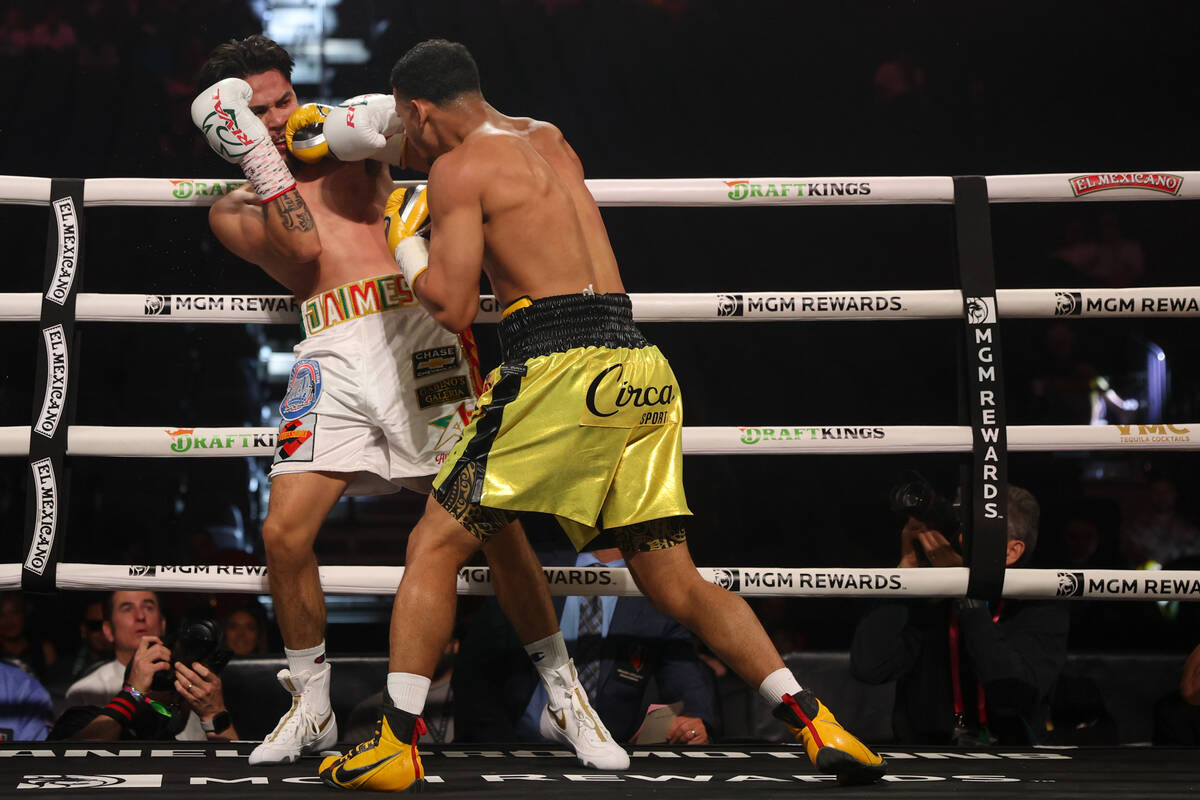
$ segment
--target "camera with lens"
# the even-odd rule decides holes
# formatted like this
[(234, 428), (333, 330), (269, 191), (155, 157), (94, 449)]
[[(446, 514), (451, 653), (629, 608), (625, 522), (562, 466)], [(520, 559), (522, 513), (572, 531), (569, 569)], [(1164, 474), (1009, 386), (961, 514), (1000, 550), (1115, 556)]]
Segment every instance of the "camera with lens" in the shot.
[[(210, 619), (190, 620), (185, 619), (180, 624), (177, 635), (170, 646), (172, 663), (178, 662), (190, 667), (197, 661), (215, 673), (220, 673), (231, 657), (232, 652), (224, 648), (222, 630), (216, 622)], [(150, 689), (158, 691), (168, 691), (173, 689), (177, 677), (174, 668), (160, 671), (155, 674)]]
[[(889, 504), (892, 511), (900, 516), (913, 518), (924, 524), (926, 528), (940, 532), (955, 550), (960, 550), (959, 537), (962, 528), (959, 506), (943, 495), (938, 493), (934, 486), (918, 472), (910, 470), (903, 473), (899, 481), (889, 490)], [(924, 564), (924, 555), (918, 547), (918, 556)]]

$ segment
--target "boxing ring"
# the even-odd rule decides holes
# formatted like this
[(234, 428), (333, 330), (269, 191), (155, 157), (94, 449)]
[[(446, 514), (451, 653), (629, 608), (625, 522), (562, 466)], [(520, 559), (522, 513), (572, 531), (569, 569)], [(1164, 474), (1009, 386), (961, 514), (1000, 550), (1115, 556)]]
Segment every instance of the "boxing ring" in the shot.
[[(1200, 421), (1150, 425), (1007, 425), (999, 319), (1200, 318), (1200, 286), (1117, 289), (996, 289), (992, 260), (990, 204), (1199, 199), (1200, 172), (1127, 172), (964, 177), (872, 177), (625, 180), (591, 180), (587, 184), (601, 206), (775, 206), (940, 204), (954, 207), (959, 279), (957, 289), (753, 293), (732, 287), (708, 293), (631, 294), (635, 320), (642, 323), (962, 320), (966, 405), (956, 424), (907, 426), (782, 424), (684, 428), (684, 454), (691, 456), (960, 453), (964, 458), (964, 525), (972, 531), (961, 569), (824, 569), (732, 566), (700, 568), (704, 578), (746, 596), (889, 597), (1200, 600), (1200, 571), (1004, 569), (1007, 452), (1200, 450)], [(43, 291), (0, 294), (0, 321), (38, 323), (38, 367), (31, 425), (0, 427), (0, 456), (28, 459), (24, 562), (0, 565), (0, 588), (36, 591), (113, 589), (269, 593), (265, 567), (143, 564), (106, 565), (64, 562), (65, 466), (71, 457), (223, 458), (273, 455), (278, 443), (274, 427), (204, 427), (204, 420), (178, 420), (166, 428), (74, 425), (75, 323), (125, 322), (296, 325), (299, 305), (288, 295), (106, 294), (78, 292), (87, 206), (206, 207), (242, 182), (219, 179), (55, 179), (0, 175), (0, 203), (51, 206)], [(692, 791), (699, 782), (715, 796), (748, 791), (765, 796), (816, 788), (823, 782), (796, 748), (773, 746), (704, 751), (681, 748), (634, 752), (631, 772), (613, 776), (576, 771), (561, 751), (475, 751), (433, 746), (426, 767), (438, 792), (526, 792), (528, 783), (572, 783), (571, 792), (608, 794), (614, 781), (625, 794)], [(884, 792), (920, 795), (968, 791), (982, 795), (1069, 791), (1116, 795), (1200, 790), (1200, 756), (1190, 751), (1036, 750), (1009, 753), (1000, 748), (985, 753), (888, 751), (893, 773)], [(97, 776), (98, 766), (148, 787), (251, 793), (257, 785), (288, 783), (290, 793), (315, 782), (315, 763), (253, 775), (240, 758), (249, 748), (179, 743), (195, 760), (161, 758), (146, 747), (90, 755), (79, 748), (0, 746), (0, 786), (53, 792), (86, 788), (61, 776)], [(637, 595), (626, 569), (546, 568), (552, 595)], [(403, 575), (402, 567), (324, 566), (319, 572), (327, 593), (391, 595)], [(468, 566), (458, 575), (459, 594), (491, 594), (489, 570)], [(477, 323), (496, 323), (501, 315), (494, 297), (482, 296)]]
[[(989, 797), (1180, 797), (1200, 791), (1194, 750), (1174, 748), (1143, 750), (1112, 748), (962, 751), (915, 748), (881, 750), (891, 769), (881, 785), (866, 787), (837, 787), (832, 776), (815, 775), (802, 750), (775, 745), (731, 747), (716, 746), (631, 748), (631, 769), (616, 774), (581, 769), (565, 750), (440, 746), (421, 747), (428, 783), (423, 794), (448, 798), (528, 798), (531, 793), (564, 791), (581, 800), (621, 797), (787, 798), (808, 797), (866, 798)], [(36, 797), (76, 798), (94, 789), (122, 789), (160, 796), (255, 798), (274, 792), (287, 797), (337, 797), (315, 775), (316, 760), (307, 757), (290, 766), (247, 767), (245, 758), (253, 747), (247, 744), (219, 745), (186, 742), (156, 745), (126, 742), (118, 746), (72, 747), (57, 743), (0, 744), (0, 786)], [(120, 796), (100, 791), (98, 797)]]

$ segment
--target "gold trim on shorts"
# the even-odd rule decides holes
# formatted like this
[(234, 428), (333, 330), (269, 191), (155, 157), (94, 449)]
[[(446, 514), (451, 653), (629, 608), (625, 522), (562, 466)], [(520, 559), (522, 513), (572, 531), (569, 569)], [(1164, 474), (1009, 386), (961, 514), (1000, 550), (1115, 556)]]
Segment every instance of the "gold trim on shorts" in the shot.
[(686, 533), (682, 517), (677, 516), (637, 523), (609, 530), (613, 535), (616, 544), (623, 554), (627, 554), (668, 549), (686, 541)]
[(511, 303), (502, 311), (502, 318), (506, 317), (512, 313), (521, 309), (531, 306), (533, 303), (532, 299), (527, 295), (524, 295)]
[(301, 318), (306, 337), (310, 336), (350, 320), (388, 311), (419, 306), (419, 302), (409, 288), (402, 275), (394, 274), (370, 278), (346, 284), (323, 292), (304, 301), (301, 305)]

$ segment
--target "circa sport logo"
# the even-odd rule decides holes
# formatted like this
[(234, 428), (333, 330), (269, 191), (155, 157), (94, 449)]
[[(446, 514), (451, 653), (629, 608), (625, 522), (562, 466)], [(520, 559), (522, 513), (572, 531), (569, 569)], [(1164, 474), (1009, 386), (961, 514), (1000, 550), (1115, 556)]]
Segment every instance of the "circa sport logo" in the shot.
[[(626, 406), (643, 407), (654, 405), (670, 405), (674, 399), (674, 387), (671, 383), (661, 387), (650, 386), (646, 387), (631, 386), (627, 381), (621, 380), (625, 364), (619, 363), (607, 368), (597, 375), (588, 388), (585, 400), (588, 411), (596, 417), (610, 417)], [(601, 411), (597, 406), (597, 394), (604, 378), (615, 370), (615, 377), (620, 383), (620, 388), (617, 392), (612, 411)]]

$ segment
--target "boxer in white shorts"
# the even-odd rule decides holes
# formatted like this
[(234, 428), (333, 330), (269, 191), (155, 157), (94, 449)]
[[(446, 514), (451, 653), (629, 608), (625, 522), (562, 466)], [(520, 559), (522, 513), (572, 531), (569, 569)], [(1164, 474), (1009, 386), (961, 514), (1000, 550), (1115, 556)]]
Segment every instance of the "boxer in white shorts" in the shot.
[(468, 332), (461, 338), (438, 325), (419, 305), (400, 275), (388, 275), (343, 285), (306, 300), (300, 308), (306, 337), (293, 349), (297, 359), (279, 409), (282, 420), (271, 476), (316, 471), (356, 474), (342, 493), (347, 496), (381, 494), (401, 487), (428, 493), (432, 480), (472, 414), (479, 373), (473, 366), (474, 344)]
[[(423, 193), (409, 206), (387, 210), (393, 184), (387, 164), (404, 165), (403, 126), (390, 126), (395, 109), (391, 95), (363, 95), (334, 108), (298, 104), (290, 79), (292, 59), (279, 45), (260, 35), (218, 45), (199, 72), (191, 117), (217, 155), (241, 167), (249, 182), (215, 202), (208, 217), (214, 234), (231, 252), (261, 268), (304, 302), (305, 339), (294, 349), (298, 359), (280, 409), (282, 414), (268, 513), (262, 529), (272, 598), (289, 665), (277, 677), (293, 698), (291, 707), (250, 757), (250, 763), (292, 763), (302, 755), (331, 747), (338, 739), (329, 696), (330, 667), (325, 658), (325, 605), (313, 543), (326, 516), (342, 495), (387, 493), (405, 487), (426, 491), (473, 409), (470, 364), (474, 354), (421, 310), (396, 271), (384, 224), (389, 215), (403, 225), (426, 213)], [(485, 546), (497, 597), (549, 687), (555, 670), (573, 675), (541, 566), (516, 522)], [(619, 746), (607, 742), (594, 766), (628, 766), (628, 756)], [(360, 124), (375, 115), (383, 118), (380, 125)]]

